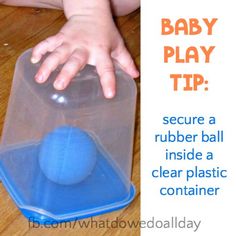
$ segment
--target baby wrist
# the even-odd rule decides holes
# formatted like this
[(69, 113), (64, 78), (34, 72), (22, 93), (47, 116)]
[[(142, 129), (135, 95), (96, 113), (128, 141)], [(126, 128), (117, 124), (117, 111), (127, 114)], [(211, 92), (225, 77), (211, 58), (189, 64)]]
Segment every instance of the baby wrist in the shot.
[(73, 16), (77, 16), (81, 15), (82, 16), (86, 16), (95, 15), (103, 17), (107, 16), (111, 16), (111, 12), (110, 1), (108, 0), (63, 0), (63, 5), (64, 13), (67, 19), (69, 19)]

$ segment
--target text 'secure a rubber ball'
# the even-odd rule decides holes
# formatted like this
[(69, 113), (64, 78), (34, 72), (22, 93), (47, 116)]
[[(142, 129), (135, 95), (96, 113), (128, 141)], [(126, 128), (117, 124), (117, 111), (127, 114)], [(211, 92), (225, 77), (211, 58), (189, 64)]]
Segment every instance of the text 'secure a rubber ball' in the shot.
[(92, 172), (94, 168), (96, 163), (97, 153), (97, 149), (96, 144), (89, 134), (81, 129), (76, 127), (68, 126), (61, 126), (46, 135), (43, 139), (40, 145), (39, 158), (39, 163), (42, 171), (47, 178), (52, 181), (59, 184), (65, 185), (69, 185), (78, 183), (82, 181), (88, 177)]

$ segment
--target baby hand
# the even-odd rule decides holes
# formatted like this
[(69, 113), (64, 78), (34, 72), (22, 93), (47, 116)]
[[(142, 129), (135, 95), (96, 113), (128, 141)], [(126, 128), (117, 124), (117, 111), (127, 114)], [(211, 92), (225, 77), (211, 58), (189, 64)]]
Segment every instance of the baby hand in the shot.
[(54, 83), (54, 87), (58, 90), (62, 90), (66, 88), (72, 79), (86, 64), (90, 64), (96, 66), (97, 72), (99, 76), (105, 98), (113, 98), (115, 94), (115, 83), (114, 62), (118, 64), (122, 69), (132, 77), (138, 77), (139, 73), (136, 68), (134, 62), (124, 44), (123, 40), (114, 23), (111, 16), (105, 15), (75, 15), (70, 17), (67, 23), (63, 27), (58, 34), (50, 37), (38, 44), (33, 49), (31, 61), (35, 63), (39, 62), (44, 54), (51, 52), (44, 61), (35, 76), (36, 81), (39, 83), (44, 83), (50, 75), (59, 65), (64, 64)]

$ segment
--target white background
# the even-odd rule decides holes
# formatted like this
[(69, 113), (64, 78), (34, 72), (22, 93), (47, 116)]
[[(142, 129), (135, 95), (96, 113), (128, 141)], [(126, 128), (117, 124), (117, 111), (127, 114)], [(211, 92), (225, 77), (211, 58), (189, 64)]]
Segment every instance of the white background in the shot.
[[(153, 217), (157, 220), (168, 220), (171, 216), (186, 217), (190, 220), (201, 220), (202, 222), (198, 231), (194, 233), (188, 229), (170, 229), (142, 228), (142, 235), (216, 235), (236, 235), (236, 219), (235, 215), (236, 209), (236, 155), (235, 151), (236, 143), (236, 121), (235, 116), (236, 104), (236, 61), (235, 57), (236, 51), (236, 18), (234, 1), (227, 0), (221, 1), (200, 0), (196, 1), (182, 0), (165, 1), (149, 0), (142, 2), (142, 67), (141, 100), (142, 113), (141, 130), (141, 219), (148, 221)], [(180, 181), (156, 179), (151, 177), (151, 171), (161, 165), (177, 169), (195, 165), (191, 162), (165, 162), (163, 155), (165, 148), (168, 144), (158, 144), (154, 142), (154, 134), (163, 131), (162, 117), (167, 115), (202, 116), (215, 116), (217, 122), (215, 126), (191, 126), (192, 132), (204, 129), (210, 132), (216, 130), (224, 130), (225, 142), (221, 143), (198, 145), (197, 150), (214, 152), (215, 156), (214, 161), (202, 161), (198, 164), (203, 168), (220, 167), (228, 170), (228, 179), (198, 180), (191, 182), (204, 186), (219, 186), (221, 189), (218, 196), (192, 197), (164, 197), (159, 195), (159, 188), (163, 185), (186, 185)], [(173, 20), (180, 18), (196, 18), (200, 19), (205, 18), (219, 18), (213, 29), (213, 35), (208, 37), (205, 30), (206, 26), (201, 22), (204, 29), (203, 33), (197, 36), (161, 36), (161, 22), (161, 18), (169, 18)], [(164, 45), (180, 46), (184, 47), (193, 46), (216, 46), (211, 56), (211, 64), (199, 63), (179, 64), (173, 63), (163, 64), (163, 49)], [(168, 74), (175, 73), (189, 73), (202, 73), (209, 81), (209, 91), (185, 92), (173, 92), (172, 87), (172, 82)], [(182, 149), (181, 143), (167, 146), (176, 149)], [(177, 127), (184, 132), (190, 128), (181, 126)], [(186, 148), (193, 146), (188, 144)]]

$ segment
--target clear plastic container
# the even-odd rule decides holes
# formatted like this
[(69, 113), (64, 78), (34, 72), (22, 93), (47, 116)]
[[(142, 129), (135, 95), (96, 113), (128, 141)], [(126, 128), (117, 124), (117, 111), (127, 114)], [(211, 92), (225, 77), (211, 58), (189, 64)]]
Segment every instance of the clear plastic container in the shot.
[(16, 65), (12, 89), (3, 131), (0, 149), (0, 173), (3, 184), (18, 207), (25, 216), (31, 220), (36, 220), (41, 223), (49, 223), (53, 220), (60, 221), (67, 221), (84, 218), (126, 207), (134, 199), (135, 189), (131, 181), (132, 158), (136, 99), (136, 87), (134, 81), (126, 74), (117, 67), (116, 71), (117, 81), (117, 92), (115, 98), (111, 99), (104, 98), (98, 76), (94, 66), (86, 66), (73, 80), (69, 87), (63, 91), (58, 91), (53, 88), (53, 82), (58, 71), (54, 72), (45, 84), (39, 85), (33, 80), (40, 64), (34, 65), (30, 63), (31, 50), (28, 50), (19, 57)]

